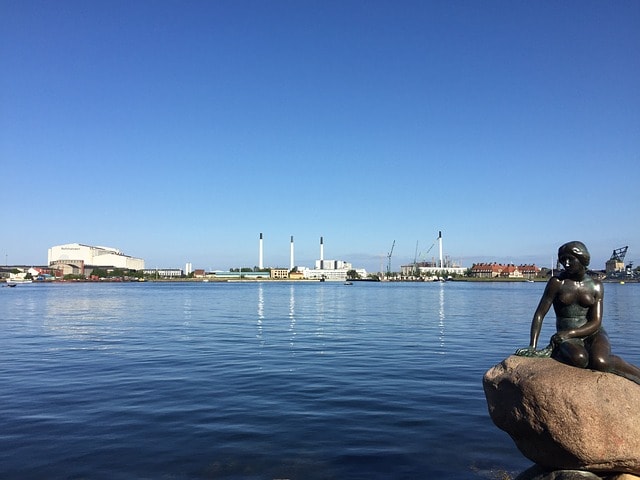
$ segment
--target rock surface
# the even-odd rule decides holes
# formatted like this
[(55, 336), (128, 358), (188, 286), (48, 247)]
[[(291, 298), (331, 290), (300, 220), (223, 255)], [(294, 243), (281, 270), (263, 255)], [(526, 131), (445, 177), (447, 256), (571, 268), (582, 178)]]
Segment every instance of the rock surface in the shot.
[(640, 477), (632, 474), (626, 473), (617, 474), (605, 473), (599, 475), (588, 471), (568, 470), (561, 470), (549, 471), (537, 465), (528, 469), (517, 476), (514, 480), (640, 480)]
[(588, 471), (568, 470), (559, 470), (549, 471), (537, 465), (528, 469), (517, 476), (514, 480), (640, 480), (640, 477), (628, 473), (616, 474), (608, 474), (604, 473), (599, 475)]
[(518, 475), (515, 480), (604, 480), (598, 475), (591, 472), (575, 470), (564, 470), (548, 471), (539, 466), (535, 466)]
[(495, 424), (510, 435), (521, 452), (532, 461), (550, 470), (585, 470), (593, 472), (615, 472), (640, 474), (640, 386), (631, 381), (616, 375), (568, 366), (549, 358), (531, 358), (511, 356), (485, 373), (483, 384), (490, 415)]

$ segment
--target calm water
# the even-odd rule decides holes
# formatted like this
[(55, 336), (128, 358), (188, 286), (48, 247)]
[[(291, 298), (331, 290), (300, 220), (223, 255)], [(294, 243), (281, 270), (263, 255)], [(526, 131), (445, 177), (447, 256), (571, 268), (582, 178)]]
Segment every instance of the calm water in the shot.
[[(327, 283), (89, 284), (28, 285), (0, 289), (0, 475), (4, 479), (361, 479), (496, 478), (500, 470), (517, 473), (531, 465), (490, 421), (480, 379), (486, 370), (528, 342), (529, 322), (545, 285), (538, 283), (355, 284)], [(632, 363), (640, 364), (640, 334), (636, 320), (640, 311), (640, 285), (606, 285), (605, 322), (616, 351)], [(542, 335), (545, 340), (553, 333), (554, 319), (551, 314)]]

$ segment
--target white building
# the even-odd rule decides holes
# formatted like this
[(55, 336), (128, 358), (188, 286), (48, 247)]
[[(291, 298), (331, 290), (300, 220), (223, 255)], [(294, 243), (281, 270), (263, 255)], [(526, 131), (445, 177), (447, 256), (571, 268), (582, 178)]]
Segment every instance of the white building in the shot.
[(449, 275), (464, 275), (468, 268), (446, 261), (442, 267), (436, 265), (435, 262), (422, 262), (414, 264), (401, 265), (401, 275), (404, 277), (416, 276), (416, 271), (419, 276), (440, 276), (444, 275), (445, 277)]
[(175, 268), (176, 269), (168, 268), (156, 268), (154, 269), (143, 269), (143, 274), (145, 275), (154, 276), (158, 278), (177, 278), (181, 277), (184, 273), (181, 269)]
[(48, 265), (60, 264), (66, 261), (71, 262), (81, 262), (88, 267), (106, 267), (121, 268), (133, 270), (144, 270), (144, 260), (126, 255), (119, 250), (111, 247), (91, 246), (75, 243), (54, 246), (48, 249)]
[[(347, 274), (349, 270), (353, 270), (351, 263), (340, 260), (324, 260), (324, 244), (323, 237), (320, 237), (320, 259), (316, 260), (314, 269), (300, 269), (302, 272), (305, 279), (322, 280), (334, 280), (343, 281), (347, 279)], [(362, 278), (366, 277), (367, 273), (365, 269), (355, 269), (356, 273)]]
[(348, 271), (353, 270), (362, 278), (366, 278), (367, 274), (366, 269), (353, 269), (350, 263), (339, 261), (323, 261), (322, 266), (325, 268), (319, 268), (319, 261), (316, 261), (316, 268), (312, 269), (301, 267), (299, 267), (299, 271), (301, 271), (304, 279), (315, 280), (340, 281), (346, 280)]

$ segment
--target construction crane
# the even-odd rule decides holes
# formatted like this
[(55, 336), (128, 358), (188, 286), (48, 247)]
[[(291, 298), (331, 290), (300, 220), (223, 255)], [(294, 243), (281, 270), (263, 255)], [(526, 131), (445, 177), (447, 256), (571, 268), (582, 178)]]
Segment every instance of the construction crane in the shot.
[(628, 246), (627, 246), (616, 249), (614, 249), (612, 255), (610, 259), (610, 261), (614, 261), (622, 263), (624, 263), (624, 259), (626, 255), (628, 248)]
[[(421, 252), (414, 257), (414, 264), (417, 268), (418, 259), (421, 259), (421, 262), (425, 257), (426, 259), (426, 256), (433, 248), (437, 243), (439, 237), (437, 237), (428, 249), (423, 253)], [(418, 245), (417, 243), (416, 246), (416, 253), (417, 251)]]
[[(606, 273), (609, 278), (619, 278), (625, 271), (625, 266), (624, 262), (626, 254), (627, 254), (628, 246), (625, 246), (614, 250), (609, 260), (605, 264), (605, 269)], [(632, 272), (632, 263), (626, 267), (627, 273)]]
[(391, 269), (391, 260), (395, 244), (395, 239), (392, 244), (392, 246), (388, 254), (387, 255), (388, 262), (387, 265), (387, 277), (390, 277)]

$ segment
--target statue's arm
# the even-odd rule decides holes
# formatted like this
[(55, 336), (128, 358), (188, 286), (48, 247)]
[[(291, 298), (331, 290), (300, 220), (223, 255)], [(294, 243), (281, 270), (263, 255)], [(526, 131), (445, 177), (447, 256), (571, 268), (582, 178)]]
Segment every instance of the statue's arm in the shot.
[(530, 343), (529, 348), (536, 350), (542, 325), (544, 318), (553, 304), (553, 302), (561, 285), (561, 280), (556, 277), (552, 277), (547, 283), (542, 297), (534, 314), (531, 325), (530, 338)]

